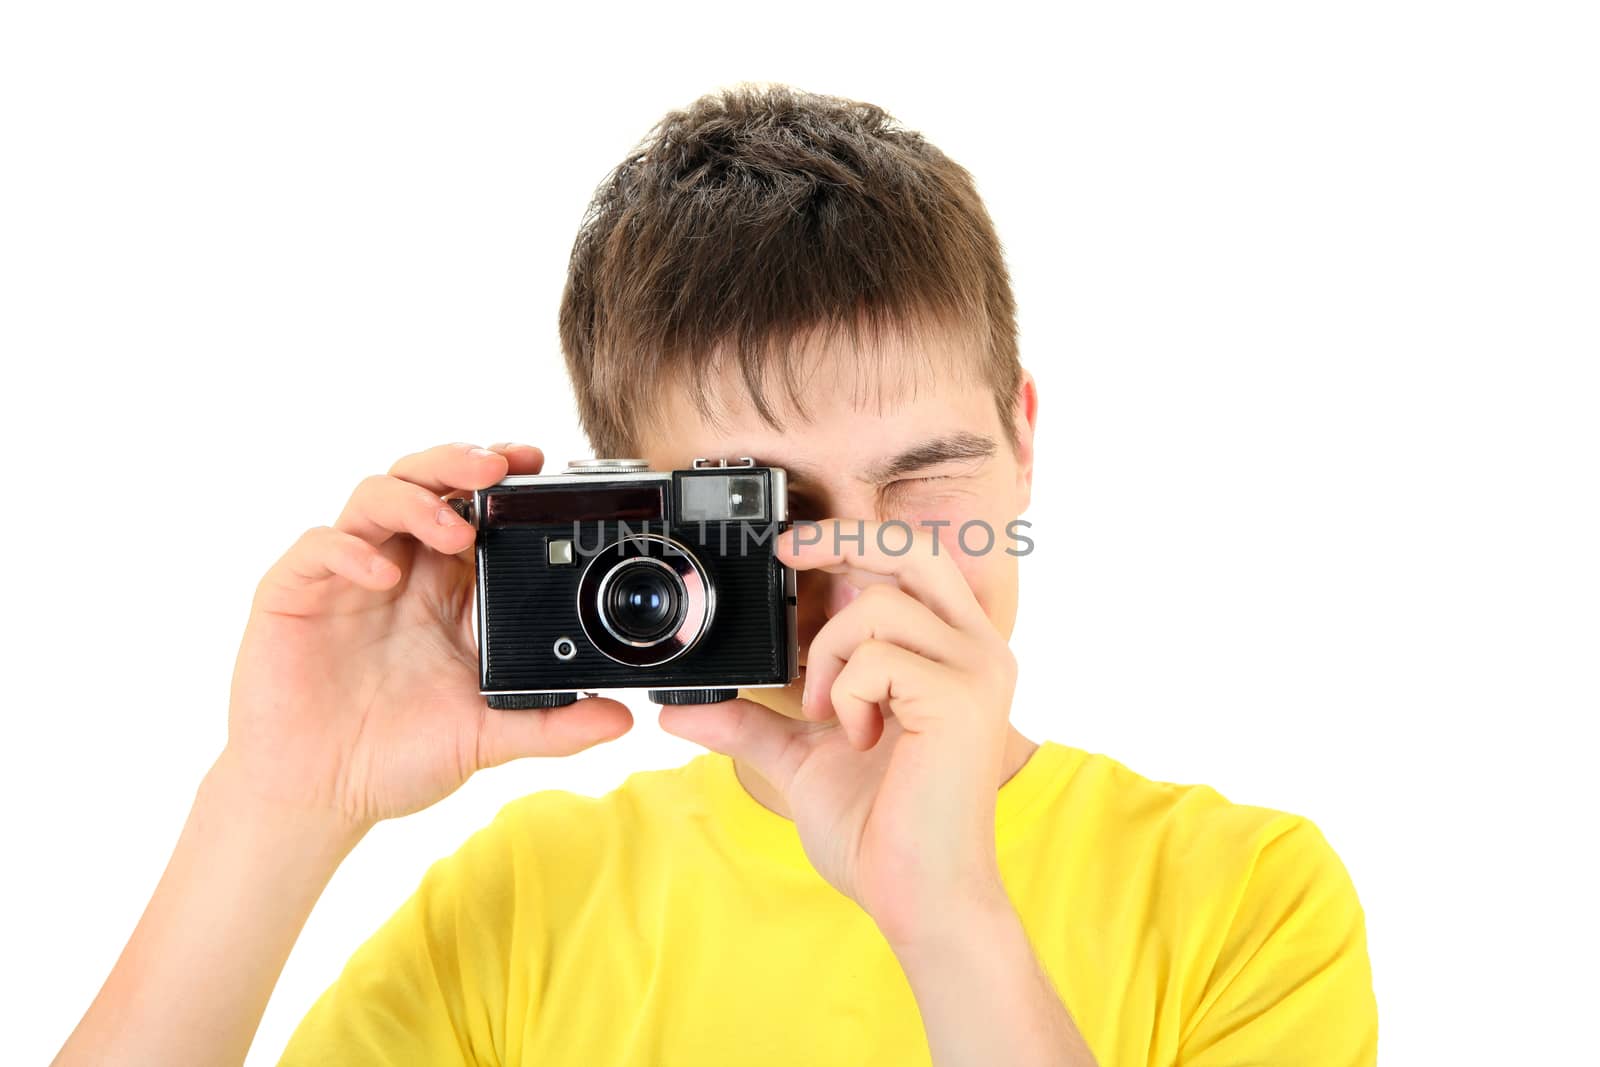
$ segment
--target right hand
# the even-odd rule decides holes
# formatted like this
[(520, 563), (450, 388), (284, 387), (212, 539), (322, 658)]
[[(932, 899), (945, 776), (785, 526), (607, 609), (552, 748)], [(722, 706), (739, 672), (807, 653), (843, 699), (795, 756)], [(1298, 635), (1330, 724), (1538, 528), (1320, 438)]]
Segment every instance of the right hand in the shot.
[(478, 653), (472, 627), (475, 531), (443, 501), (453, 491), (488, 487), (510, 474), (538, 473), (544, 456), (532, 446), (497, 445), (486, 451), (456, 442), (405, 456), (384, 475), (363, 479), (334, 525), (309, 528), (269, 570), (256, 589), (232, 678), (227, 746), (218, 764), (227, 765), (253, 795), (275, 804), (328, 812), (362, 830), (379, 820), (418, 811), (456, 790), (474, 771), (524, 756), (570, 754), (621, 735), (633, 725), (629, 709), (613, 699), (591, 698), (550, 710), (491, 710), (478, 690)]

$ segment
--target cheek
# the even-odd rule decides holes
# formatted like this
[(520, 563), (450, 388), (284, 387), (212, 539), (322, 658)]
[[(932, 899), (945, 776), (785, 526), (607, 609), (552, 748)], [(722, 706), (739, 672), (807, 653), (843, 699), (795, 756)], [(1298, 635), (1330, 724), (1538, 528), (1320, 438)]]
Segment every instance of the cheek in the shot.
[(1004, 521), (976, 516), (958, 500), (943, 506), (934, 504), (913, 509), (898, 517), (920, 530), (937, 529), (939, 552), (952, 558), (983, 609), (997, 627), (1008, 633), (1014, 616), (1017, 574), (1016, 558), (1004, 550), (1015, 545), (1008, 538)]

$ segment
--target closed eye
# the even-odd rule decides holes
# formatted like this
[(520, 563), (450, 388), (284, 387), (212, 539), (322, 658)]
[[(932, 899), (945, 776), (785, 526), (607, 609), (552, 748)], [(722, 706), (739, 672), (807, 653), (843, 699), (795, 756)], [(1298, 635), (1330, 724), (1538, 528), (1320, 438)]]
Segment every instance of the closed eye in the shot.
[(879, 488), (878, 495), (881, 501), (891, 501), (912, 493), (928, 491), (930, 487), (937, 486), (941, 483), (957, 483), (965, 480), (969, 476), (962, 474), (921, 475), (920, 476), (897, 479)]

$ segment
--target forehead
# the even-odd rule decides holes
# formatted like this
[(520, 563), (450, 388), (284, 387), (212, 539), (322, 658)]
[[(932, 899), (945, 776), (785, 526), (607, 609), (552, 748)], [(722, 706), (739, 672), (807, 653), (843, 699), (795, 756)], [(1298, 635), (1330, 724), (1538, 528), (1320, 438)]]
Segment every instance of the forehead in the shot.
[(640, 436), (641, 451), (653, 466), (686, 466), (694, 457), (725, 458), (750, 455), (760, 463), (787, 467), (796, 473), (845, 474), (869, 470), (887, 458), (932, 439), (964, 434), (999, 438), (1000, 428), (991, 387), (977, 375), (980, 359), (967, 340), (942, 330), (914, 341), (893, 341), (880, 345), (814, 344), (799, 363), (793, 400), (781, 385), (765, 390), (770, 418), (763, 414), (737, 365), (706, 373), (698, 394), (692, 382), (679, 379), (662, 384), (656, 416)]

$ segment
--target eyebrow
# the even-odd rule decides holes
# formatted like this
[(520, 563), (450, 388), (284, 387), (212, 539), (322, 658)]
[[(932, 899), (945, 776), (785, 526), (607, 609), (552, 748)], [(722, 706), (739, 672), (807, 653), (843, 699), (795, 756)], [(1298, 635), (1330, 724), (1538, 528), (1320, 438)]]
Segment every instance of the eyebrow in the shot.
[(952, 461), (989, 459), (997, 452), (997, 446), (993, 439), (984, 435), (962, 431), (941, 436), (918, 444), (885, 461), (868, 468), (861, 477), (869, 483), (880, 484), (908, 474)]

